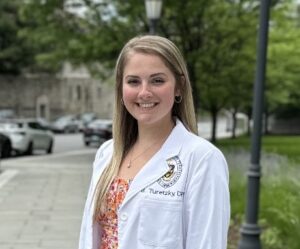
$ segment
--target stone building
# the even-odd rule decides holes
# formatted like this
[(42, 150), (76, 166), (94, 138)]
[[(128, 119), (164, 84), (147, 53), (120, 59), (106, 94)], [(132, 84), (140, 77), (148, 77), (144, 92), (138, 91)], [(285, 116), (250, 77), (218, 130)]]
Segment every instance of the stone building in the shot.
[(113, 84), (108, 82), (103, 82), (99, 79), (92, 78), (88, 72), (84, 67), (73, 69), (70, 64), (66, 64), (61, 72), (55, 75), (25, 75), (16, 77), (12, 76), (0, 76), (0, 110), (10, 110), (14, 113), (16, 117), (40, 117), (45, 119), (51, 121), (60, 116), (68, 114), (80, 115), (84, 113), (93, 112), (97, 114), (99, 118), (111, 118), (113, 105)]

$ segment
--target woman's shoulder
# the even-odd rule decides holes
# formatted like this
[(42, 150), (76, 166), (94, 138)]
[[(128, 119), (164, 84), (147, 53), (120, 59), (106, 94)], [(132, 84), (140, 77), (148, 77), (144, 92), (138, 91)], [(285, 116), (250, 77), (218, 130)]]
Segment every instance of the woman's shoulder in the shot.
[(186, 152), (191, 154), (198, 159), (201, 159), (206, 158), (211, 156), (224, 157), (222, 151), (209, 141), (197, 135), (190, 132), (189, 132), (187, 136), (183, 147), (186, 151)]
[(199, 151), (203, 150), (208, 151), (217, 149), (217, 147), (209, 141), (206, 139), (195, 134), (191, 132), (188, 132), (186, 135), (185, 144), (191, 148), (192, 148), (195, 150)]

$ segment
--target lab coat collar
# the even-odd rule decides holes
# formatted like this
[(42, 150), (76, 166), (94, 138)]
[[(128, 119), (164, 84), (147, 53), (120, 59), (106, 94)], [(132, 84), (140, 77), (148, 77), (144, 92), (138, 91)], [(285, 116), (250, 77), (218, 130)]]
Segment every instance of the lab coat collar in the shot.
[(176, 118), (176, 125), (160, 149), (145, 165), (135, 177), (132, 182), (128, 192), (120, 208), (124, 206), (133, 196), (151, 184), (156, 181), (169, 171), (169, 167), (166, 160), (175, 156), (179, 155), (181, 149), (183, 145), (185, 140), (188, 139), (188, 133), (189, 133), (180, 120)]
[(177, 118), (176, 119), (176, 124), (169, 136), (165, 142), (162, 146), (159, 152), (164, 159), (165, 159), (165, 161), (170, 158), (178, 155), (182, 147), (183, 143), (183, 141), (187, 139), (188, 132), (181, 121)]

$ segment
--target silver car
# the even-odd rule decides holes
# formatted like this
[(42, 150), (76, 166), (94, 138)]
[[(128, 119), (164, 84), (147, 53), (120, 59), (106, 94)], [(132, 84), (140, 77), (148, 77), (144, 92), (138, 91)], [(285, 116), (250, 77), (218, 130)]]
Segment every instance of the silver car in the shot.
[(41, 124), (38, 120), (34, 119), (17, 119), (13, 120), (8, 120), (0, 122), (0, 132), (4, 134), (10, 138), (12, 150), (19, 154), (23, 154), (30, 155), (36, 150), (43, 150), (47, 153), (52, 153), (54, 138), (53, 133), (46, 127)]
[(67, 115), (59, 118), (53, 122), (51, 127), (54, 132), (57, 133), (77, 133), (80, 129), (81, 124), (79, 119), (72, 115)]

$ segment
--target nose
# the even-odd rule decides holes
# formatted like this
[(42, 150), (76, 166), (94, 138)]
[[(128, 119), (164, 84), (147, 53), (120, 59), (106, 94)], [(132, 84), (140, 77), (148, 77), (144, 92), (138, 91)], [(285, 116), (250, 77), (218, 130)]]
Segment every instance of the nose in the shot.
[(143, 82), (141, 85), (139, 93), (139, 97), (146, 99), (150, 98), (152, 95), (151, 87), (147, 82)]

